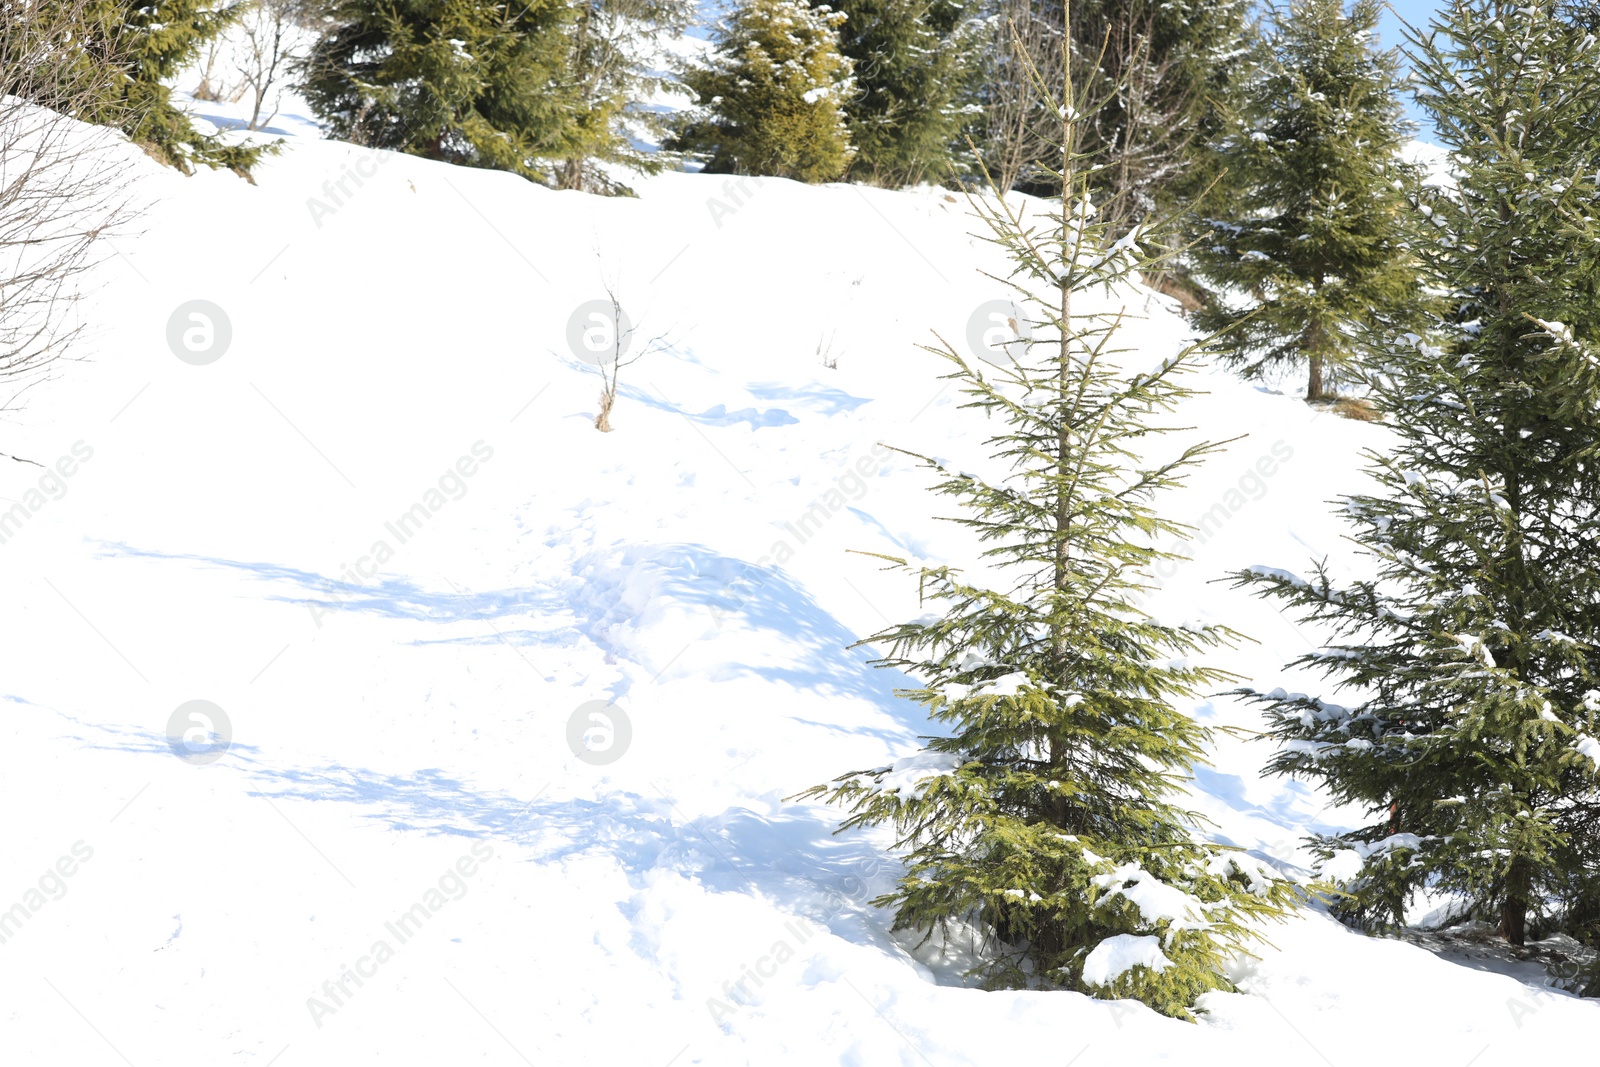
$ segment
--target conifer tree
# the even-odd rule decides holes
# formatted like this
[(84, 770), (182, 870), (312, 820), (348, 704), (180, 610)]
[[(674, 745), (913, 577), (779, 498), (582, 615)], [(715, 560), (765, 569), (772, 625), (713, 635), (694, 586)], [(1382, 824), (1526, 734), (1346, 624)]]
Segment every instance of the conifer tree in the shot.
[(1415, 304), (1414, 273), (1404, 241), (1405, 190), (1416, 178), (1397, 156), (1406, 138), (1397, 94), (1397, 57), (1378, 50), (1374, 37), (1381, 0), (1357, 0), (1347, 14), (1341, 0), (1292, 0), (1273, 10), (1257, 57), (1258, 73), (1249, 81), (1221, 152), (1239, 192), (1226, 213), (1207, 219), (1195, 250), (1194, 263), (1202, 279), (1254, 298), (1243, 303), (1220, 292), (1196, 317), (1203, 329), (1227, 330), (1218, 355), (1251, 374), (1287, 364), (1308, 366), (1308, 400), (1331, 397), (1330, 377), (1354, 359), (1353, 331), (1374, 318), (1405, 316)]
[(196, 130), (189, 115), (174, 104), (167, 81), (187, 66), (207, 43), (220, 36), (242, 11), (242, 3), (219, 3), (214, 0), (94, 0), (85, 7), (80, 45), (84, 64), (110, 63), (121, 73), (100, 102), (84, 109), (79, 116), (88, 121), (117, 126), (153, 157), (188, 174), (196, 163), (213, 168), (225, 167), (245, 176), (269, 147), (238, 145)]
[(1196, 347), (1142, 370), (1139, 357), (1116, 346), (1121, 297), (1111, 296), (1149, 265), (1140, 230), (1114, 240), (1092, 206), (1081, 145), (1089, 110), (1068, 81), (1063, 88), (1059, 198), (1024, 216), (1023, 201), (995, 196), (971, 201), (1013, 263), (1012, 283), (1029, 310), (1031, 339), (1009, 368), (977, 366), (952, 347), (934, 348), (968, 399), (963, 406), (999, 429), (989, 442), (996, 473), (985, 478), (909, 452), (936, 475), (935, 491), (957, 502), (961, 522), (987, 544), (980, 562), (997, 577), (977, 582), (956, 568), (882, 557), (916, 578), (931, 617), (892, 626), (868, 639), (887, 648), (878, 664), (906, 671), (921, 684), (902, 693), (949, 727), (916, 755), (888, 766), (854, 772), (801, 794), (846, 806), (852, 813), (840, 829), (892, 825), (908, 868), (897, 889), (875, 903), (896, 908), (894, 927), (930, 935), (974, 928), (981, 944), (973, 974), (992, 987), (1073, 989), (1108, 998), (1137, 998), (1168, 1015), (1189, 1019), (1199, 993), (1232, 988), (1223, 964), (1257, 936), (1256, 922), (1279, 914), (1293, 896), (1290, 885), (1244, 853), (1208, 842), (1176, 797), (1211, 735), (1179, 705), (1227, 676), (1188, 659), (1236, 636), (1224, 627), (1159, 623), (1137, 607), (1165, 553), (1153, 546), (1186, 528), (1159, 515), (1152, 502), (1219, 444), (1198, 442), (1163, 458), (1142, 458), (1172, 409), (1194, 391), (1183, 383)]
[(1336, 585), (1319, 564), (1310, 581), (1262, 567), (1238, 579), (1327, 627), (1332, 643), (1296, 662), (1326, 673), (1329, 695), (1248, 692), (1263, 707), (1280, 749), (1267, 769), (1321, 783), (1335, 799), (1369, 809), (1369, 824), (1318, 842), (1349, 894), (1340, 907), (1348, 920), (1371, 927), (1404, 920), (1407, 897), (1421, 885), (1458, 893), (1512, 943), (1523, 944), (1530, 919), (1550, 919), (1568, 900), (1595, 900), (1600, 858), (1600, 546), (1600, 228), (1592, 217), (1600, 152), (1583, 114), (1600, 96), (1600, 47), (1593, 36), (1573, 34), (1543, 6), (1497, 0), (1453, 0), (1428, 31), (1410, 33), (1419, 95), (1453, 161), (1452, 186), (1429, 192), (1417, 207), (1433, 232), (1416, 249), (1425, 285), (1448, 295), (1421, 332), (1399, 337), (1382, 350), (1369, 377), (1400, 438), (1392, 452), (1370, 456), (1380, 490), (1345, 503), (1357, 540), (1375, 560), (1375, 578)]
[(704, 168), (710, 172), (785, 177), (807, 182), (833, 181), (841, 176), (854, 154), (844, 116), (844, 105), (853, 92), (850, 61), (840, 52), (838, 30), (845, 16), (825, 5), (810, 5), (802, 0), (744, 0), (716, 30), (716, 46), (707, 64), (684, 71), (683, 81), (696, 94), (701, 108), (690, 114), (670, 146), (709, 157)]
[(388, 0), (331, 0), (325, 14), (325, 29), (302, 66), (304, 94), (333, 137), (454, 163), (509, 171), (538, 182), (553, 180), (552, 160), (563, 158), (574, 143), (573, 121), (582, 110), (567, 72), (568, 44), (565, 34), (574, 11), (564, 0)]
[(973, 65), (969, 57), (979, 43), (969, 27), (961, 0), (839, 0), (838, 9), (847, 17), (840, 28), (841, 51), (853, 63), (856, 90), (846, 105), (846, 118), (856, 153), (846, 177), (888, 187), (945, 180), (952, 163), (961, 119), (960, 98)]

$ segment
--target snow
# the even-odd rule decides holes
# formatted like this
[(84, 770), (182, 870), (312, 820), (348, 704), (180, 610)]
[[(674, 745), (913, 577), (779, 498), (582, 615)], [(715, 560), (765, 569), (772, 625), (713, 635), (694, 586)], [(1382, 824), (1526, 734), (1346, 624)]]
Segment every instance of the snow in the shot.
[(919, 795), (931, 779), (951, 773), (960, 766), (959, 758), (949, 754), (927, 751), (922, 751), (897, 760), (881, 778), (879, 783), (884, 790), (897, 790), (907, 796)]
[(1319, 866), (1319, 873), (1330, 881), (1339, 882), (1348, 882), (1360, 875), (1366, 860), (1360, 851), (1353, 849), (1343, 849), (1336, 851)]
[(1021, 671), (1009, 673), (1000, 677), (984, 683), (978, 687), (980, 692), (986, 695), (1002, 697), (1015, 697), (1021, 693), (1023, 686), (1029, 684), (1027, 675)]
[(1318, 864), (1317, 872), (1321, 877), (1334, 882), (1351, 881), (1359, 875), (1365, 862), (1373, 856), (1381, 857), (1397, 849), (1419, 850), (1424, 840), (1417, 835), (1408, 833), (1397, 833), (1371, 843), (1357, 843), (1351, 848), (1338, 850)]
[(1158, 973), (1171, 966), (1171, 962), (1162, 950), (1159, 937), (1151, 935), (1141, 936), (1122, 934), (1103, 939), (1086, 957), (1083, 970), (1084, 981), (1090, 985), (1107, 986), (1134, 967), (1143, 966)]
[(1244, 568), (1249, 572), (1263, 577), (1277, 580), (1295, 587), (1305, 588), (1310, 585), (1303, 578), (1292, 572), (1274, 567), (1256, 564)]
[(1135, 863), (1118, 865), (1112, 872), (1093, 877), (1092, 883), (1107, 891), (1101, 898), (1101, 906), (1113, 899), (1122, 898), (1135, 905), (1145, 923), (1184, 923), (1202, 921), (1204, 917), (1204, 905), (1198, 899), (1176, 887), (1152, 876)]
[(1454, 636), (1455, 642), (1469, 657), (1487, 667), (1494, 668), (1496, 664), (1493, 655), (1480, 637), (1470, 634), (1459, 634)]
[[(960, 202), (937, 189), (883, 190), (672, 173), (638, 181), (636, 200), (551, 192), (509, 176), (381, 154), (326, 217), (307, 206), (373, 154), (325, 141), (289, 108), (271, 124), (287, 144), (248, 184), (225, 172), (179, 177), (129, 148), (125, 167), (152, 210), (98, 269), (83, 348), (0, 427), (4, 450), (48, 465), (0, 464), (0, 572), (9, 608), (0, 619), (0, 794), (12, 814), (0, 867), (0, 1053), (6, 1062), (641, 1064), (981, 1064), (1082, 1059), (1185, 1064), (1371, 1059), (1489, 1065), (1555, 1061), (1591, 1041), (1594, 1007), (1548, 987), (1539, 966), (1484, 971), (1399, 940), (1363, 937), (1311, 906), (1279, 928), (1193, 1026), (1130, 1005), (1043, 991), (985, 992), (962, 981), (963, 943), (921, 946), (869, 903), (901, 876), (891, 832), (833, 834), (842, 812), (783, 799), (848, 771), (888, 767), (912, 789), (942, 766), (915, 753), (938, 725), (893, 693), (913, 680), (871, 667), (860, 638), (927, 611), (906, 579), (852, 549), (974, 568), (981, 546), (926, 491), (928, 474), (880, 441), (988, 472), (988, 423), (964, 411), (919, 342), (961, 337), (1006, 270)], [(1315, 668), (1282, 668), (1327, 637), (1215, 578), (1264, 560), (1290, 567), (1325, 558), (1334, 581), (1363, 571), (1329, 496), (1373, 491), (1359, 453), (1387, 445), (1390, 431), (1307, 408), (1293, 380), (1248, 384), (1208, 367), (1176, 423), (1237, 440), (1162, 503), (1196, 531), (1144, 606), (1163, 616), (1229, 624), (1255, 640), (1203, 658), (1252, 685), (1322, 692)], [(1363, 819), (1301, 783), (1260, 777), (1264, 746), (1225, 733), (1181, 800), (1253, 863), (1309, 874), (1304, 837)], [(666, 330), (673, 344), (624, 369), (613, 434), (593, 430), (598, 373), (567, 344), (569, 320), (610, 281), (647, 337)], [(1177, 350), (1187, 330), (1153, 294), (1132, 290), (1128, 339), (1153, 360)], [(166, 338), (209, 306), (226, 316), (229, 346), (205, 366), (179, 359)], [(1186, 915), (1193, 902), (1129, 871), (1109, 886), (1151, 916)], [(1215, 695), (1185, 708), (1214, 725), (1259, 730), (1254, 707)], [(1137, 940), (1094, 950), (1107, 977), (1159, 958)], [(191, 729), (230, 737), (218, 755), (183, 744)], [(199, 699), (224, 712), (208, 726), (177, 710)], [(203, 105), (225, 125), (238, 107)]]

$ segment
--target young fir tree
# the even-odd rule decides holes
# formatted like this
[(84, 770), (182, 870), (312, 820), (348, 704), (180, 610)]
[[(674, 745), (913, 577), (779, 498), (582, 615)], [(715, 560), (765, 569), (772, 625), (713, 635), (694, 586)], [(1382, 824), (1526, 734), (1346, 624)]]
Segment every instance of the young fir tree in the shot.
[(1370, 824), (1319, 842), (1350, 892), (1342, 907), (1347, 918), (1366, 927), (1403, 921), (1407, 897), (1422, 885), (1461, 893), (1515, 945), (1555, 897), (1594, 901), (1600, 855), (1600, 576), (1600, 227), (1592, 217), (1600, 152), (1583, 114), (1600, 96), (1600, 45), (1553, 19), (1548, 8), (1504, 0), (1453, 0), (1428, 32), (1411, 37), (1419, 94), (1453, 160), (1451, 186), (1430, 192), (1419, 206), (1434, 232), (1416, 248), (1425, 286), (1449, 295), (1421, 335), (1402, 336), (1383, 351), (1370, 379), (1400, 438), (1391, 452), (1370, 457), (1381, 492), (1351, 498), (1346, 507), (1360, 543), (1377, 560), (1376, 578), (1336, 586), (1320, 564), (1309, 582), (1263, 567), (1238, 579), (1332, 629), (1333, 643), (1296, 661), (1326, 673), (1336, 697), (1253, 692), (1282, 747), (1267, 769), (1321, 783), (1335, 799), (1368, 808)]
[(709, 156), (705, 169), (709, 172), (785, 177), (809, 183), (839, 179), (853, 156), (843, 109), (853, 90), (850, 61), (839, 51), (838, 29), (845, 16), (824, 5), (811, 6), (802, 0), (744, 0), (716, 31), (716, 47), (707, 65), (686, 70), (682, 80), (697, 96), (701, 109), (690, 114), (669, 147)]
[(602, 192), (625, 192), (600, 164), (619, 163), (642, 173), (657, 173), (666, 162), (661, 154), (638, 149), (629, 133), (664, 133), (662, 119), (643, 102), (667, 83), (666, 76), (658, 72), (660, 48), (666, 40), (682, 34), (696, 12), (692, 0), (576, 0), (575, 19), (568, 36), (569, 46), (565, 77), (578, 106), (566, 154), (558, 175), (559, 188)]
[(565, 35), (574, 9), (562, 0), (530, 0), (509, 5), (493, 0), (330, 0), (324, 19), (325, 29), (302, 65), (302, 91), (333, 137), (459, 164), (505, 170), (539, 182), (552, 179), (551, 160), (564, 157), (575, 139), (573, 125), (581, 110), (571, 80), (566, 78), (568, 43)]
[(856, 91), (846, 104), (846, 119), (856, 153), (845, 177), (891, 188), (947, 178), (952, 163), (961, 119), (960, 99), (972, 62), (969, 57), (977, 42), (969, 31), (962, 0), (839, 0), (838, 9), (847, 17), (840, 28), (840, 48), (855, 70)]
[(196, 130), (189, 115), (174, 103), (167, 82), (196, 58), (204, 45), (220, 36), (237, 18), (244, 6), (239, 3), (218, 3), (214, 0), (91, 0), (84, 8), (83, 31), (79, 39), (85, 64), (110, 63), (121, 72), (100, 103), (86, 108), (80, 116), (88, 121), (117, 126), (156, 159), (187, 174), (198, 164), (214, 168), (226, 167), (247, 178), (249, 170), (271, 147), (233, 144)]
[(1114, 241), (1092, 207), (1080, 144), (1087, 123), (1069, 79), (1063, 86), (1060, 199), (1024, 216), (1022, 203), (997, 196), (972, 202), (1015, 266), (1010, 280), (1031, 311), (1028, 350), (1009, 368), (990, 372), (949, 347), (929, 349), (948, 361), (971, 409), (1000, 429), (989, 442), (1003, 475), (989, 480), (915, 455), (939, 477), (935, 491), (954, 500), (966, 513), (955, 520), (976, 532), (998, 585), (972, 581), (954, 567), (889, 562), (917, 577), (923, 601), (940, 609), (932, 618), (891, 627), (867, 640), (887, 646), (878, 664), (907, 671), (922, 684), (904, 693), (950, 729), (897, 765), (850, 773), (806, 792), (852, 810), (841, 829), (892, 824), (908, 868), (897, 889), (875, 903), (896, 908), (895, 927), (926, 934), (970, 925), (983, 935), (974, 973), (992, 987), (1067, 988), (1106, 998), (1138, 998), (1164, 1014), (1188, 1019), (1199, 993), (1232, 988), (1224, 965), (1258, 935), (1255, 922), (1279, 915), (1292, 899), (1292, 886), (1243, 853), (1208, 842), (1177, 798), (1191, 766), (1200, 761), (1211, 734), (1179, 705), (1227, 676), (1188, 658), (1236, 636), (1223, 627), (1163, 624), (1137, 607), (1165, 553), (1153, 545), (1187, 528), (1161, 517), (1152, 501), (1219, 445), (1199, 442), (1162, 459), (1141, 459), (1166, 413), (1193, 392), (1181, 380), (1198, 349), (1190, 348), (1146, 371), (1120, 366), (1137, 358), (1115, 345), (1122, 312), (1103, 303), (1150, 264), (1136, 233)]
[(1308, 364), (1308, 400), (1333, 396), (1332, 377), (1353, 360), (1352, 332), (1365, 322), (1406, 316), (1415, 304), (1414, 270), (1404, 237), (1405, 191), (1415, 176), (1397, 155), (1407, 136), (1401, 123), (1396, 56), (1377, 50), (1375, 34), (1381, 0), (1357, 0), (1347, 14), (1341, 0), (1290, 0), (1288, 6), (1271, 9), (1257, 67), (1221, 152), (1239, 192), (1222, 216), (1207, 219), (1192, 259), (1200, 277), (1253, 298), (1240, 303), (1219, 292), (1196, 317), (1204, 330), (1227, 330), (1218, 354), (1250, 374), (1286, 364)]

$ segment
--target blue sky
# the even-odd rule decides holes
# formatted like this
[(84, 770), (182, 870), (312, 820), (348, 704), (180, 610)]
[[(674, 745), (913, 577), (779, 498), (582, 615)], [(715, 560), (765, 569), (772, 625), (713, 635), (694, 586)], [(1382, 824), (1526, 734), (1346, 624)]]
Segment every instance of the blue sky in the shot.
[(1425, 25), (1431, 15), (1439, 9), (1440, 5), (1429, 0), (1389, 0), (1388, 9), (1384, 13), (1380, 23), (1380, 28), (1385, 45), (1399, 44), (1402, 40), (1400, 25), (1395, 16), (1399, 15), (1409, 22), (1420, 27)]
[[(1404, 40), (1400, 24), (1396, 14), (1417, 28), (1424, 28), (1432, 15), (1438, 10), (1440, 5), (1432, 0), (1390, 0), (1390, 10), (1386, 10), (1380, 22), (1380, 37), (1385, 48), (1403, 44)], [(1418, 127), (1418, 139), (1431, 143), (1435, 141), (1431, 127), (1422, 111), (1413, 106), (1408, 106), (1407, 115)]]

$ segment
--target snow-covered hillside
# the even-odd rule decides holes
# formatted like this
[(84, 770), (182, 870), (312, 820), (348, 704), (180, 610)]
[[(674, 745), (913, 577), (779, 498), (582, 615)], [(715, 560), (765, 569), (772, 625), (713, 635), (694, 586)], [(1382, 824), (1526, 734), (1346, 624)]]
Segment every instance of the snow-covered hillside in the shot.
[[(853, 641), (918, 610), (914, 589), (849, 548), (968, 563), (973, 545), (925, 491), (925, 476), (880, 442), (981, 466), (987, 427), (939, 379), (930, 330), (960, 344), (1002, 265), (954, 196), (673, 173), (638, 183), (638, 199), (603, 199), (326, 141), (285, 116), (286, 151), (259, 168), (254, 186), (223, 172), (183, 178), (128, 150), (128, 172), (155, 206), (103, 266), (82, 354), (1, 430), (5, 450), (48, 465), (2, 467), (0, 724), (0, 1059), (27, 1064), (827, 1064), (1472, 1063), (1544, 1063), (1591, 1046), (1595, 1006), (1547, 987), (1544, 970), (1463, 946), (1362, 938), (1313, 908), (1268, 933), (1274, 945), (1238, 971), (1243, 994), (1210, 996), (1198, 1025), (1068, 993), (986, 992), (961, 986), (957, 967), (888, 934), (889, 916), (867, 905), (898, 870), (881, 836), (832, 835), (839, 813), (781, 799), (840, 773), (911, 754), (927, 724)], [(1256, 640), (1214, 660), (1257, 684), (1314, 685), (1279, 669), (1316, 639), (1216, 578), (1247, 565), (1359, 567), (1329, 499), (1362, 488), (1359, 451), (1385, 445), (1385, 429), (1312, 411), (1297, 399), (1208, 370), (1185, 419), (1213, 438), (1243, 436), (1166, 505), (1203, 532), (1152, 603), (1153, 612), (1226, 621)], [(1303, 785), (1258, 777), (1266, 746), (1229, 738), (1196, 774), (1193, 803), (1226, 839), (1291, 870), (1304, 870), (1303, 834), (1352, 820)], [(646, 337), (668, 346), (623, 369), (613, 434), (593, 429), (599, 378), (568, 341), (609, 284)], [(1175, 349), (1185, 328), (1158, 295), (1135, 293), (1133, 335), (1151, 360)], [(169, 738), (194, 727), (192, 700), (221, 709), (232, 746), (206, 763)], [(1250, 710), (1220, 697), (1193, 708), (1208, 723), (1254, 726)]]

